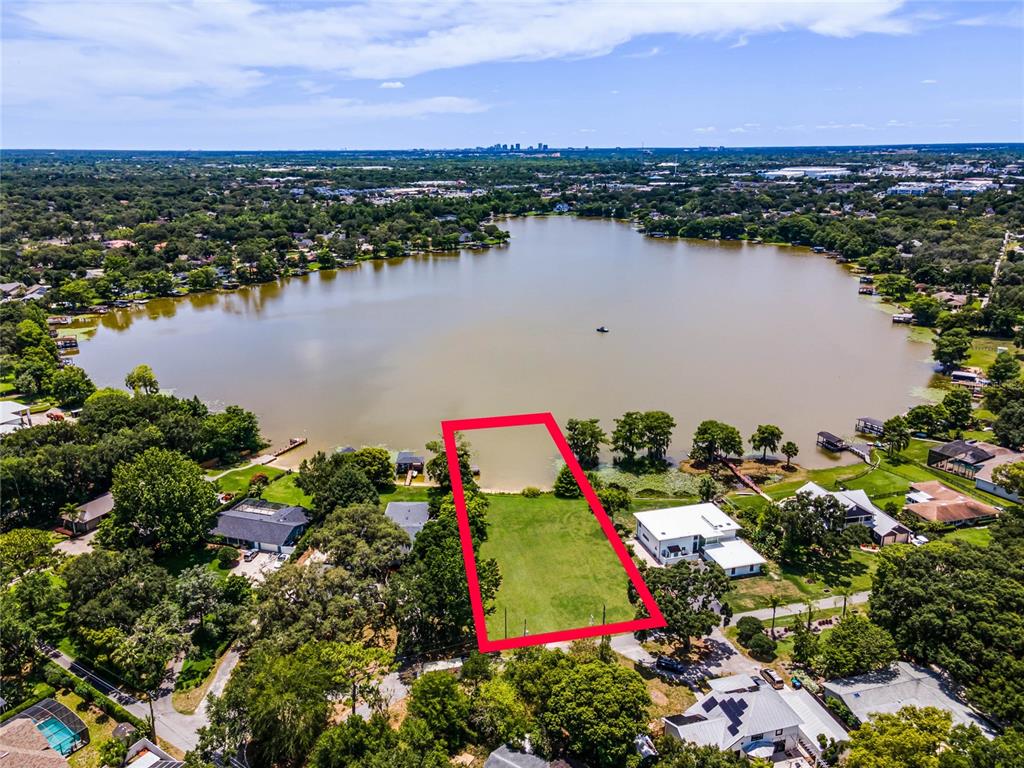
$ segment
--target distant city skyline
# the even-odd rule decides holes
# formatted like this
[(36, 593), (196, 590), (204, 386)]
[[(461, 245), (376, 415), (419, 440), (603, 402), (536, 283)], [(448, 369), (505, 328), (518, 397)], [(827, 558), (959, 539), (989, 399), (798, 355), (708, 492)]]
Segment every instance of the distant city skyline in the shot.
[(511, 144), (557, 147), (771, 147), (1024, 141), (1024, 5), (1014, 2), (930, 2), (745, 3), (465, 2), (258, 3), (253, 1), (149, 3), (11, 0), (2, 8), (2, 147), (11, 148), (254, 150), (455, 148)]

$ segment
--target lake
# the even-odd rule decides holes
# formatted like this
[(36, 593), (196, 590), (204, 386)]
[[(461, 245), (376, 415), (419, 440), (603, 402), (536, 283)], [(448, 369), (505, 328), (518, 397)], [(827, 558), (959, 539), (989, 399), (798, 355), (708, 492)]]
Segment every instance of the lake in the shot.
[[(163, 388), (181, 395), (196, 394), (214, 407), (235, 402), (259, 414), (265, 435), (277, 446), (293, 436), (307, 436), (310, 445), (287, 458), (295, 461), (317, 449), (368, 444), (421, 451), (444, 419), (549, 411), (558, 419), (600, 417), (608, 432), (624, 410), (668, 410), (679, 422), (670, 455), (684, 456), (698, 421), (712, 417), (736, 425), (746, 439), (759, 423), (777, 423), (801, 448), (797, 462), (820, 467), (834, 460), (814, 448), (817, 430), (849, 435), (858, 416), (885, 418), (917, 402), (931, 375), (930, 346), (915, 341), (869, 298), (857, 295), (857, 279), (828, 259), (801, 249), (738, 243), (649, 239), (620, 222), (535, 216), (504, 222), (513, 237), (509, 246), (457, 255), (430, 255), (378, 262), (227, 292), (154, 300), (141, 308), (107, 313), (76, 359), (99, 385), (123, 386), (124, 375), (139, 362), (152, 365)], [(490, 489), (549, 484), (555, 474), (557, 451), (543, 432), (527, 429), (472, 434), (481, 485)]]

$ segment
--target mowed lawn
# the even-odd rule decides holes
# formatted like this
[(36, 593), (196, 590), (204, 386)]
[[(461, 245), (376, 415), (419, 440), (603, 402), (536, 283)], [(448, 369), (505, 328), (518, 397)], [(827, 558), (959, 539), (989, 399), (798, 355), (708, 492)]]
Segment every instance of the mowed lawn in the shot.
[(488, 618), (488, 634), (491, 639), (504, 639), (507, 609), (508, 638), (524, 635), (524, 620), (527, 633), (534, 634), (583, 627), (601, 623), (604, 609), (607, 623), (632, 620), (636, 613), (627, 596), (628, 576), (585, 500), (566, 500), (546, 494), (533, 499), (515, 495), (490, 495), (488, 540), (481, 547), (481, 557), (496, 559), (503, 577), (493, 612)]

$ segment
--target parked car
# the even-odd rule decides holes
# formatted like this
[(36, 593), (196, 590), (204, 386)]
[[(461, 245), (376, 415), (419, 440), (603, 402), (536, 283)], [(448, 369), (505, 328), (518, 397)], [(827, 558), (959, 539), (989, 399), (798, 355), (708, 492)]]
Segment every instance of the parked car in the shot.
[(285, 553), (282, 552), (277, 555), (277, 560), (281, 562), (287, 561), (289, 558), (289, 554)]
[(802, 683), (800, 679), (794, 676), (791, 680), (791, 684), (793, 688), (798, 689), (802, 688)]
[(247, 551), (243, 558), (245, 562), (250, 562), (256, 558), (260, 551), (256, 549), (252, 549)]
[(657, 669), (672, 672), (678, 674), (685, 674), (688, 670), (686, 665), (678, 661), (666, 656), (659, 656), (656, 660), (655, 665)]
[(771, 668), (763, 668), (761, 671), (761, 676), (775, 689), (782, 689), (785, 684), (783, 679)]

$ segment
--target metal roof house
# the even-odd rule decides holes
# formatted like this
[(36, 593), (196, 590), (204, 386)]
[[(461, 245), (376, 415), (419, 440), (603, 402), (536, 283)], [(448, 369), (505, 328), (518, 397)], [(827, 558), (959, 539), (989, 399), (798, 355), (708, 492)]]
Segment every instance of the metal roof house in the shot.
[(717, 563), (729, 576), (740, 576), (758, 573), (766, 560), (744, 541), (735, 536), (741, 526), (711, 502), (671, 508), (634, 513), (636, 524), (635, 539), (661, 565), (670, 565), (683, 560), (691, 561), (699, 559)]
[(77, 506), (75, 515), (62, 514), (60, 518), (61, 524), (74, 534), (86, 533), (96, 529), (103, 518), (110, 513), (114, 506), (114, 501), (112, 494), (108, 492), (88, 502)]
[(220, 513), (214, 528), (210, 531), (211, 535), (223, 537), (229, 545), (280, 553), (291, 553), (310, 521), (303, 507), (280, 504), (254, 498), (246, 498), (231, 508)]
[(856, 676), (828, 681), (823, 684), (825, 698), (840, 699), (860, 721), (867, 721), (875, 714), (894, 713), (906, 706), (933, 707), (949, 712), (952, 716), (954, 725), (976, 725), (991, 738), (992, 730), (988, 723), (959, 699), (952, 685), (940, 675), (926, 668), (900, 661), (893, 664), (889, 669)]
[(850, 490), (830, 492), (813, 482), (809, 482), (797, 490), (797, 495), (807, 494), (813, 497), (831, 496), (836, 499), (846, 512), (845, 528), (854, 525), (864, 525), (871, 530), (874, 541), (881, 546), (896, 543), (908, 543), (912, 534), (911, 530), (872, 503), (864, 490)]
[(704, 696), (682, 714), (663, 718), (665, 734), (677, 739), (753, 757), (770, 758), (774, 755), (795, 755), (801, 751), (817, 756), (820, 751), (817, 739), (819, 733), (831, 738), (845, 739), (845, 731), (806, 691), (787, 689), (778, 691), (766, 684), (755, 684), (750, 675), (735, 675), (708, 681), (712, 691)]
[(1022, 497), (1011, 492), (994, 482), (992, 475), (994, 469), (1000, 465), (1024, 461), (1024, 454), (999, 446), (972, 440), (955, 440), (930, 449), (927, 458), (928, 466), (960, 476), (975, 482), (975, 487), (979, 489), (1013, 502), (1020, 502)]
[(405, 531), (409, 537), (411, 544), (414, 544), (416, 537), (429, 520), (429, 510), (427, 502), (389, 502), (383, 514)]
[(816, 445), (829, 451), (834, 452), (841, 452), (845, 450), (847, 445), (844, 439), (829, 432), (825, 431), (821, 431), (817, 433)]

